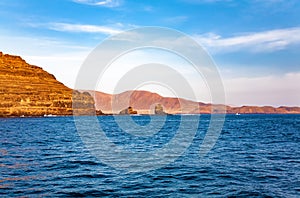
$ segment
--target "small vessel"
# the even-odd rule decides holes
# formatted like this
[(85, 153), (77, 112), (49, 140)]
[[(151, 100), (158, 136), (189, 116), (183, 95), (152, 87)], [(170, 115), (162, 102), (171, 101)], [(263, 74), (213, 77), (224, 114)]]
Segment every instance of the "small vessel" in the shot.
[(237, 113), (234, 115), (242, 115), (238, 113)]
[(44, 114), (44, 117), (56, 117), (56, 115), (48, 114)]

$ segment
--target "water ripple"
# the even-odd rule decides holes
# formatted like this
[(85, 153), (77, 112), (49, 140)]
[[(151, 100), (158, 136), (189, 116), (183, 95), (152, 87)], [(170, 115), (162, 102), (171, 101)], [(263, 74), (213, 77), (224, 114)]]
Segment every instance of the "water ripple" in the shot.
[[(217, 143), (211, 152), (204, 158), (198, 157), (199, 149), (208, 126), (210, 116), (205, 115), (201, 117), (199, 129), (192, 144), (183, 156), (179, 158), (174, 162), (163, 168), (143, 173), (127, 173), (113, 169), (90, 155), (77, 133), (72, 117), (0, 119), (0, 196), (15, 197), (54, 197), (82, 197), (86, 196), (99, 197), (103, 196), (140, 197), (150, 196), (155, 197), (261, 197), (300, 197), (300, 115), (227, 115), (225, 125)], [(112, 141), (129, 149), (135, 149), (139, 151), (150, 151), (160, 148), (174, 136), (178, 123), (175, 116), (170, 117), (169, 124), (151, 138), (134, 137), (123, 132), (115, 124), (111, 116), (99, 117), (107, 135)], [(139, 116), (134, 118), (136, 123), (143, 125), (149, 123), (149, 116)]]

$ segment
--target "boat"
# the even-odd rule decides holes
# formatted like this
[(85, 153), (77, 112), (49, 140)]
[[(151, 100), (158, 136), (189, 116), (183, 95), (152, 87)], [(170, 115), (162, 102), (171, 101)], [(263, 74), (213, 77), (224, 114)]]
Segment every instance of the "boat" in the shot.
[(56, 115), (48, 114), (44, 114), (44, 117), (56, 117)]
[(242, 115), (238, 113), (237, 113), (234, 115)]

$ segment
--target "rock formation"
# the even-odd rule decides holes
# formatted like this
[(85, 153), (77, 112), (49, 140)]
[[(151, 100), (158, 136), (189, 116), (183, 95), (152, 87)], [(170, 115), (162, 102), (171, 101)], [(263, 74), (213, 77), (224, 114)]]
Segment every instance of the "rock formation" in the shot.
[(165, 115), (168, 113), (164, 112), (163, 107), (161, 104), (157, 104), (155, 107), (154, 112), (154, 114), (159, 115)]
[(21, 57), (4, 54), (0, 51), (0, 117), (21, 116), (33, 116), (56, 115), (72, 115), (73, 111), (72, 104), (72, 95), (75, 102), (76, 100), (76, 110), (77, 114), (91, 114), (94, 110), (94, 101), (88, 92), (82, 93), (73, 90), (67, 87), (55, 79), (53, 75), (48, 73), (41, 68), (27, 63)]
[(121, 113), (118, 114), (122, 115), (126, 115), (137, 114), (137, 111), (133, 110), (133, 109), (130, 105), (129, 107), (119, 112)]

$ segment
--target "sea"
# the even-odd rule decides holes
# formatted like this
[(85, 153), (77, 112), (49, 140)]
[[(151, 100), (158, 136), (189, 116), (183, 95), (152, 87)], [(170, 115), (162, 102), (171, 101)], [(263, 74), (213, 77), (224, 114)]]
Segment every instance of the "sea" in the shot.
[[(95, 135), (95, 129), (87, 127), (84, 133), (74, 117), (60, 117), (0, 118), (0, 197), (153, 197), (300, 197), (300, 115), (273, 115), (244, 114), (240, 115), (226, 115), (222, 130), (218, 133), (212, 148), (204, 155), (198, 154), (208, 132), (212, 117), (208, 115), (188, 115), (158, 116), (154, 118), (150, 116), (103, 116), (93, 117), (98, 123), (102, 136)], [(131, 132), (121, 124), (128, 123), (129, 118), (138, 126), (142, 126), (143, 132), (140, 136), (134, 127)], [(198, 127), (185, 127), (183, 131), (179, 131), (182, 119), (197, 121)], [(94, 140), (93, 145), (86, 141), (84, 134), (89, 136)], [(174, 138), (184, 138), (175, 144), (170, 144)], [(128, 151), (126, 156), (116, 154), (124, 150)], [(83, 119), (89, 124), (89, 116)], [(179, 132), (187, 135), (176, 136)], [(184, 148), (181, 152), (175, 153), (180, 148)], [(187, 132), (196, 128), (193, 133)], [(158, 157), (148, 158), (153, 155)]]

